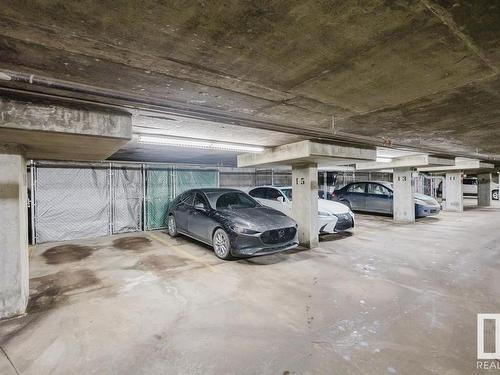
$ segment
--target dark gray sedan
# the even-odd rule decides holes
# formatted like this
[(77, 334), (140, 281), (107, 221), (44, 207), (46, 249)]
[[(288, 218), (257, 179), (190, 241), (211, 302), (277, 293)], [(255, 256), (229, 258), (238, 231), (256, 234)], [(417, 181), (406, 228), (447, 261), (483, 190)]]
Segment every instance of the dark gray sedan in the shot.
[(194, 189), (185, 192), (176, 197), (169, 207), (167, 219), (169, 235), (175, 236), (180, 233), (213, 246), (215, 253), (219, 258), (227, 260), (233, 257), (243, 257), (269, 254), (294, 248), (298, 246), (297, 231), (297, 225), (295, 221), (281, 212), (268, 207), (263, 206), (247, 194), (235, 189)]

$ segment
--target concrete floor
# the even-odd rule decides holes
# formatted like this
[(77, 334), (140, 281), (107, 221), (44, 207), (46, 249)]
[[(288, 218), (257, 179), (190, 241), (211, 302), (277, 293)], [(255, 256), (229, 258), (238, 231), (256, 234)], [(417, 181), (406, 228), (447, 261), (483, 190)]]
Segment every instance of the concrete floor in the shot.
[(48, 244), (34, 248), (31, 264), (31, 299), (26, 317), (0, 322), (0, 374), (20, 373), (29, 374), (384, 374), (472, 374), (476, 365), (476, 313), (500, 313), (500, 210), (468, 207), (463, 214), (443, 213), (436, 218), (423, 219), (412, 225), (396, 225), (387, 217), (359, 215), (354, 234), (324, 239), (316, 250), (290, 252), (271, 256), (228, 262), (219, 261), (208, 248), (184, 238), (174, 240), (160, 232), (130, 234), (68, 243)]

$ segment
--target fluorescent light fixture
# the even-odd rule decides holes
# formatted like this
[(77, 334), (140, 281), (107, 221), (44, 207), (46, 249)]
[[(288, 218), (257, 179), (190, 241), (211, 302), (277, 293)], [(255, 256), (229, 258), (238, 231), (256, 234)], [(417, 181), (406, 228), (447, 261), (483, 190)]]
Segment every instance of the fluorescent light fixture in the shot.
[(392, 161), (392, 158), (386, 157), (377, 157), (376, 160), (376, 162), (388, 163)]
[(264, 147), (247, 145), (230, 143), (224, 143), (213, 141), (188, 138), (161, 137), (157, 136), (152, 136), (140, 135), (139, 138), (140, 143), (163, 145), (179, 147), (209, 149), (227, 151), (258, 153), (264, 151)]

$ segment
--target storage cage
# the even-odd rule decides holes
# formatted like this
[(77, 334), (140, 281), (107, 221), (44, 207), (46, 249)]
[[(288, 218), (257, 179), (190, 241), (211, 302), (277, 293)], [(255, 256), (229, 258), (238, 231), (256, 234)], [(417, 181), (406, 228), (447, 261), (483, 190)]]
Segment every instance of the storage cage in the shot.
[(30, 237), (32, 243), (78, 239), (145, 230), (165, 229), (165, 217), (169, 204), (176, 195), (190, 188), (219, 187), (218, 169), (167, 165), (159, 165), (132, 163), (72, 163), (36, 161), (31, 163), (29, 170), (30, 185), (29, 194)]

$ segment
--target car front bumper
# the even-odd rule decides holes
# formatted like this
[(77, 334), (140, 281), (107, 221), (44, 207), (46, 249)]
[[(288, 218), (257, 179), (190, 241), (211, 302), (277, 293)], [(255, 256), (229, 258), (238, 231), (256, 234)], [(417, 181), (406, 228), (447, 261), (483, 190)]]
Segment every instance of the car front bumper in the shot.
[(341, 232), (348, 230), (354, 227), (354, 218), (349, 214), (342, 214), (338, 216), (326, 217), (318, 217), (318, 222), (319, 234), (329, 234)]
[(260, 237), (260, 232), (259, 234), (253, 235), (239, 234), (231, 236), (231, 254), (236, 257), (244, 257), (266, 255), (292, 249), (299, 245), (297, 232), (292, 239), (283, 242), (270, 244), (264, 243)]
[(422, 217), (433, 216), (439, 214), (441, 210), (441, 206), (433, 206), (416, 204), (415, 211), (415, 216), (418, 217)]

